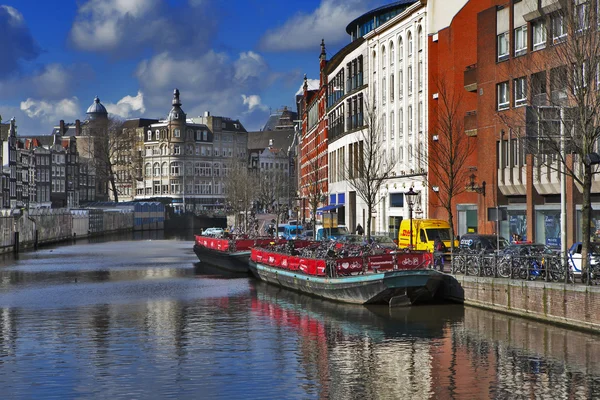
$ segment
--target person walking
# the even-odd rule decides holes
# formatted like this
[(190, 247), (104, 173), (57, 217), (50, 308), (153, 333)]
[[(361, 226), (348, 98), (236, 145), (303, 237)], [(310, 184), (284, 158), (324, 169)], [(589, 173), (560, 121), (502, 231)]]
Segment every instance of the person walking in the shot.
[(359, 223), (356, 228), (356, 234), (361, 235), (361, 237), (364, 233), (364, 230), (360, 223)]
[(441, 241), (439, 237), (436, 237), (434, 241), (434, 253), (433, 251), (434, 259), (434, 264), (433, 268), (436, 269), (439, 267), (439, 271), (443, 272), (444, 264), (444, 258), (445, 246), (443, 242)]

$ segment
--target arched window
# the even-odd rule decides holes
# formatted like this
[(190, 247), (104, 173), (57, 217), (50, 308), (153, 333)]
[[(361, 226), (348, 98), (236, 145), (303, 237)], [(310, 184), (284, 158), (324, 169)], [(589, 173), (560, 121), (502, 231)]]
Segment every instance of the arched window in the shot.
[(395, 87), (394, 79), (394, 75), (393, 72), (390, 76), (390, 101), (393, 102), (394, 100), (394, 85)]
[(382, 51), (382, 68), (385, 68), (387, 63), (387, 55), (386, 51), (385, 46), (382, 46), (381, 53)]
[(423, 30), (420, 24), (417, 29), (418, 41), (418, 51), (419, 51), (423, 50), (424, 46), (423, 39), (424, 38), (423, 31)]
[(408, 135), (411, 136), (412, 136), (413, 130), (412, 131), (413, 125), (412, 106), (409, 106), (408, 109)]
[(157, 128), (156, 133), (156, 138), (154, 138), (158, 141), (160, 138), (160, 132)]
[(408, 74), (407, 78), (408, 82), (408, 94), (409, 96), (412, 95), (413, 84), (412, 79), (412, 66), (409, 66), (408, 69)]
[(162, 176), (168, 176), (168, 170), (167, 163), (165, 162), (163, 162), (161, 166), (161, 172)]
[(153, 131), (149, 130), (147, 132), (147, 140), (150, 141), (152, 140), (152, 132)]
[(412, 162), (413, 157), (412, 148), (412, 144), (409, 144), (408, 147), (408, 161), (411, 162)]
[(381, 128), (382, 140), (385, 141), (387, 136), (386, 125), (386, 114), (384, 113), (381, 118)]
[(154, 172), (154, 176), (160, 176), (161, 171), (160, 166), (161, 165), (157, 162), (158, 163), (154, 163), (153, 168)]
[(398, 42), (398, 58), (400, 62), (403, 60), (403, 55), (404, 49), (402, 37), (399, 37)]
[(410, 57), (413, 53), (413, 41), (412, 34), (410, 31), (408, 34), (408, 54)]
[(395, 50), (393, 42), (391, 42), (389, 43), (390, 53), (390, 66), (392, 66), (394, 65), (395, 55)]
[(150, 163), (147, 163), (145, 166), (145, 176), (147, 177), (151, 177), (152, 175), (152, 168)]
[(399, 146), (398, 155), (398, 160), (399, 162), (403, 162), (404, 160), (403, 146), (401, 145)]
[(386, 77), (382, 78), (382, 105), (385, 105), (386, 103), (386, 87), (387, 89), (386, 82)]
[(372, 57), (373, 62), (372, 67), (373, 73), (375, 74), (377, 70), (377, 63), (376, 52), (374, 51), (373, 50)]
[(394, 139), (394, 135), (395, 121), (394, 114), (393, 110), (390, 114), (390, 139), (392, 140)]

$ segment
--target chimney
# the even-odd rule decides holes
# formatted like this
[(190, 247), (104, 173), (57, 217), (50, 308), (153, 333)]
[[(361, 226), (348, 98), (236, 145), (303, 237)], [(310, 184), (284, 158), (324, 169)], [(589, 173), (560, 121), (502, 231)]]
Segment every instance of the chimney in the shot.
[(78, 119), (74, 122), (76, 123), (76, 127), (75, 136), (79, 136), (81, 135), (81, 131), (80, 120)]
[(60, 133), (61, 135), (64, 134), (65, 126), (64, 120), (60, 120)]
[(204, 113), (204, 117), (209, 117), (210, 116), (210, 112), (209, 111), (205, 111)]

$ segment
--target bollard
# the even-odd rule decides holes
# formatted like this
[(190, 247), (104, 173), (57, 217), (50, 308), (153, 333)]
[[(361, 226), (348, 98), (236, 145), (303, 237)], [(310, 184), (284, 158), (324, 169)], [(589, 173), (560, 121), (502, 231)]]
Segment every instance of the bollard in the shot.
[(14, 233), (14, 246), (13, 251), (15, 254), (19, 253), (19, 232), (17, 231), (15, 232)]

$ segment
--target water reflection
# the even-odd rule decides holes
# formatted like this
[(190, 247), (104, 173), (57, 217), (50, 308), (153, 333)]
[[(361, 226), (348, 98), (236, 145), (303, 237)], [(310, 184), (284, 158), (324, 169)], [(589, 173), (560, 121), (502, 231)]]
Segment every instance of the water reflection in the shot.
[(77, 397), (128, 398), (355, 398), (434, 399), (493, 398), (502, 399), (525, 398), (572, 399), (597, 397), (599, 392), (600, 349), (598, 336), (458, 305), (428, 306), (392, 309), (382, 306), (366, 307), (340, 304), (313, 298), (255, 281), (246, 276), (223, 275), (198, 263), (188, 241), (152, 240), (127, 241), (78, 244), (22, 254), (18, 259), (0, 264), (0, 383), (5, 398)]

